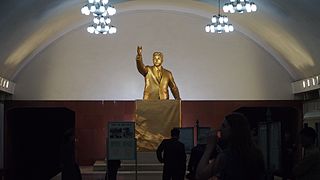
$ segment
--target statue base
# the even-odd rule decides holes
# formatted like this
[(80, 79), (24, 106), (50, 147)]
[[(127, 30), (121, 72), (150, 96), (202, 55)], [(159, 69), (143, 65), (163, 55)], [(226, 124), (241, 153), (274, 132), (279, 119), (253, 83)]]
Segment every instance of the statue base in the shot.
[(165, 138), (170, 138), (170, 132), (173, 127), (181, 127), (181, 100), (136, 100), (135, 107), (136, 105), (136, 112), (135, 123), (137, 143), (137, 151), (155, 151), (160, 143)]

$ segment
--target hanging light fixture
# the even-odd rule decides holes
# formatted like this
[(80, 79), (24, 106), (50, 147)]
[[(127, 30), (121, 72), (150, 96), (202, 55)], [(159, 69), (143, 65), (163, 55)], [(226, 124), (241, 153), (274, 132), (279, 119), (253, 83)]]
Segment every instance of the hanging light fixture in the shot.
[(115, 14), (116, 14), (116, 9), (112, 6), (106, 4), (108, 4), (108, 0), (88, 0), (88, 3), (81, 9), (81, 13), (85, 15), (90, 15), (92, 12), (93, 18), (93, 24), (88, 27), (87, 30), (89, 33), (102, 34), (112, 34), (116, 33), (116, 28), (110, 24), (112, 20), (109, 18)]
[(249, 2), (249, 0), (229, 0), (231, 1), (223, 5), (223, 10), (226, 14), (227, 12), (231, 13), (235, 13), (236, 12), (241, 13), (248, 12), (248, 13), (257, 11), (257, 7), (255, 3), (253, 2)]
[(235, 31), (234, 30), (234, 28), (232, 24), (228, 24), (228, 20), (229, 20), (227, 16), (224, 16), (220, 14), (220, 0), (218, 0), (219, 4), (219, 11), (218, 15), (214, 15), (211, 19), (211, 24), (206, 25), (205, 27), (205, 31), (209, 33), (221, 33), (226, 32), (226, 33)]

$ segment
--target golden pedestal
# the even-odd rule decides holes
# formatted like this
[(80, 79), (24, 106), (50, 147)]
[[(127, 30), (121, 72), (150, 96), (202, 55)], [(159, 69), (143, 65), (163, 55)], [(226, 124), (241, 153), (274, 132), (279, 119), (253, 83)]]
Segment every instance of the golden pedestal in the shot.
[(137, 146), (138, 151), (155, 151), (160, 143), (165, 138), (170, 138), (170, 132), (173, 127), (181, 127), (181, 100), (136, 100), (136, 115), (135, 120), (136, 124), (135, 126), (136, 130)]

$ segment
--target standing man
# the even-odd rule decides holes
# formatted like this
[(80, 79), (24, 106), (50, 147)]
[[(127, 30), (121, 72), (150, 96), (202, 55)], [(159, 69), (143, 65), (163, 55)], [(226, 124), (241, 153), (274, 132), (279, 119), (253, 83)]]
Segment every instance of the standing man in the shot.
[(119, 169), (121, 165), (121, 161), (119, 160), (108, 160), (107, 163), (107, 173), (105, 177), (105, 180), (117, 180), (117, 175), (118, 169)]
[(184, 144), (179, 141), (179, 137), (180, 131), (178, 128), (173, 128), (171, 131), (171, 139), (164, 139), (159, 146), (156, 151), (159, 162), (164, 163), (162, 180), (184, 180), (185, 173), (186, 169), (186, 156)]
[(155, 100), (159, 99), (162, 100), (169, 99), (169, 96), (168, 87), (170, 87), (172, 93), (175, 99), (180, 100), (179, 90), (178, 90), (171, 72), (162, 67), (163, 59), (163, 54), (160, 52), (154, 52), (153, 55), (153, 66), (146, 66), (143, 64), (142, 57), (142, 47), (138, 45), (137, 50), (136, 63), (138, 71), (145, 77), (145, 83), (143, 99), (146, 100)]

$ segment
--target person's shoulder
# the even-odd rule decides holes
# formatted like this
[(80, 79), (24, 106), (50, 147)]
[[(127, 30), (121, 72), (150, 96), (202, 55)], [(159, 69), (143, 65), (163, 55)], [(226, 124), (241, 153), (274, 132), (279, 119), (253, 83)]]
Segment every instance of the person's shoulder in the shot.
[(165, 73), (172, 74), (171, 71), (167, 70), (168, 69), (163, 68), (163, 70)]
[(184, 143), (180, 142), (182, 141), (177, 141), (177, 145), (178, 144), (182, 147), (183, 146), (184, 147), (185, 146)]
[(164, 139), (163, 138), (162, 143), (166, 143), (171, 142), (171, 139)]

